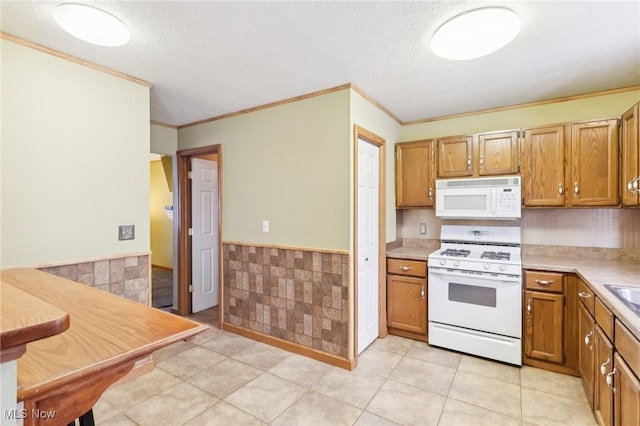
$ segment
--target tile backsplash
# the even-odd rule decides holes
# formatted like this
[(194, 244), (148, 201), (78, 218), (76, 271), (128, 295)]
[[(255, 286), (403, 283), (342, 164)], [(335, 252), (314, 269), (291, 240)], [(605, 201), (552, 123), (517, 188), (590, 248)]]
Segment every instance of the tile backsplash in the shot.
[[(433, 209), (398, 210), (397, 219), (397, 238), (439, 240), (441, 224), (482, 225), (501, 225), (522, 226), (522, 245), (595, 247), (604, 248), (640, 249), (640, 209), (626, 209), (522, 209), (522, 219), (511, 221), (496, 221), (446, 220), (436, 217)], [(419, 235), (419, 223), (427, 223), (427, 235)]]

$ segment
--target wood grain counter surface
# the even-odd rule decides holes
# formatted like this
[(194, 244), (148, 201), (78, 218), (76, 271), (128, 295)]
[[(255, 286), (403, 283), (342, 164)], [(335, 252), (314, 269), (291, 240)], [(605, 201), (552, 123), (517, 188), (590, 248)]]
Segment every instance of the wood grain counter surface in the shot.
[[(25, 401), (25, 409), (53, 410), (58, 412), (56, 420), (45, 424), (66, 424), (88, 411), (106, 388), (130, 371), (135, 362), (149, 356), (156, 350), (181, 340), (185, 340), (207, 329), (206, 325), (131, 301), (121, 297), (59, 277), (32, 269), (18, 269), (3, 272), (2, 278), (4, 282), (69, 314), (70, 326), (68, 330), (58, 335), (28, 344), (26, 354), (18, 360), (18, 401)], [(38, 423), (26, 421), (25, 425)]]
[(0, 294), (2, 295), (0, 303), (0, 360), (4, 362), (16, 359), (23, 355), (26, 350), (26, 344), (41, 339), (58, 334), (68, 329), (69, 325), (69, 317), (68, 313), (7, 283), (3, 279), (0, 284)]

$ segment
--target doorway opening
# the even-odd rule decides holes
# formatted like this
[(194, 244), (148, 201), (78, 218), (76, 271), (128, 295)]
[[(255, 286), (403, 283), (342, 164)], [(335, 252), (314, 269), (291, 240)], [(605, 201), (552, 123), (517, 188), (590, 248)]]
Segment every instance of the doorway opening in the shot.
[(173, 199), (172, 156), (151, 153), (150, 159), (150, 220), (151, 270), (151, 301), (154, 308), (170, 311), (174, 305), (174, 246), (173, 223)]
[(177, 308), (176, 313), (183, 316), (191, 315), (195, 318), (219, 326), (222, 313), (222, 240), (221, 236), (222, 222), (222, 148), (220, 144), (206, 147), (177, 151), (177, 175), (178, 183), (177, 208), (174, 213), (175, 233), (177, 240)]
[(354, 294), (354, 331), (354, 350), (355, 358), (378, 337), (387, 337), (386, 319), (386, 287), (385, 283), (386, 267), (386, 238), (385, 234), (386, 218), (385, 179), (385, 140), (378, 136), (356, 125), (354, 129)]

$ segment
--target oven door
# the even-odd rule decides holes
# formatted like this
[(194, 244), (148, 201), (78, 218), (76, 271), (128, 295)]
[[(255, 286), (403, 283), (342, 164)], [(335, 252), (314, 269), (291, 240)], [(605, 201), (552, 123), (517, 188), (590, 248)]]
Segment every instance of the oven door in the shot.
[(429, 321), (493, 333), (517, 338), (521, 338), (522, 310), (522, 302), (521, 277), (505, 276), (481, 275), (432, 267), (429, 267), (428, 295)]

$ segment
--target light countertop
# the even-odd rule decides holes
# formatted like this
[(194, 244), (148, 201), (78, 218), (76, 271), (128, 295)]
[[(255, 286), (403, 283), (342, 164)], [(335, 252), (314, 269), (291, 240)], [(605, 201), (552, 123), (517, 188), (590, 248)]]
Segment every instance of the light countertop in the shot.
[[(640, 317), (605, 287), (605, 284), (619, 285), (640, 288), (640, 262), (627, 260), (604, 260), (584, 259), (553, 256), (522, 255), (523, 269), (564, 272), (576, 274), (587, 283), (594, 292), (622, 323), (640, 340)], [(430, 248), (412, 247), (404, 246), (386, 252), (389, 258), (401, 258), (415, 260), (428, 260), (428, 255), (436, 249)]]

